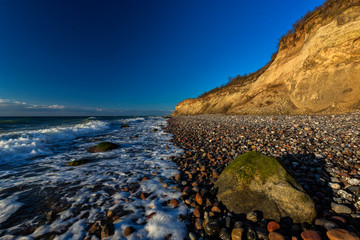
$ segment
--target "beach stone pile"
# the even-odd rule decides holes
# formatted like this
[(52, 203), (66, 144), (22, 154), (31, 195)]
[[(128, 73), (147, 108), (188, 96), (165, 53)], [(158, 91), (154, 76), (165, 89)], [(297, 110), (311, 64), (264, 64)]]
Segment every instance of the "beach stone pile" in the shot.
[[(184, 154), (172, 159), (177, 163), (180, 173), (173, 177), (182, 192), (181, 200), (190, 208), (190, 213), (189, 239), (328, 239), (359, 239), (360, 226), (360, 113), (343, 115), (315, 116), (236, 116), (214, 115), (183, 116), (169, 118), (167, 130), (174, 135), (173, 140), (174, 144), (184, 149)], [(282, 217), (278, 219), (268, 219), (262, 211), (255, 210), (247, 212), (235, 212), (229, 209), (217, 198), (218, 188), (215, 186), (223, 170), (239, 156), (249, 151), (255, 151), (279, 159), (287, 169), (289, 173), (314, 201), (316, 212), (316, 219), (310, 223), (296, 221), (289, 217)]]

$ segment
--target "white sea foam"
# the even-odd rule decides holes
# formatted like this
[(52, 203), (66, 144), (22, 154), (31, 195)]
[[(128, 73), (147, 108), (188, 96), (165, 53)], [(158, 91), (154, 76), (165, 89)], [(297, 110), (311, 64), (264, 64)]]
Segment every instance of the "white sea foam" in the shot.
[(18, 161), (29, 158), (51, 154), (54, 143), (68, 142), (78, 137), (98, 132), (100, 132), (109, 128), (109, 123), (101, 121), (88, 121), (83, 123), (70, 126), (63, 126), (27, 131), (15, 131), (13, 132), (0, 134), (0, 157), (1, 163), (14, 160)]
[[(111, 128), (111, 125), (106, 123), (97, 127), (89, 127), (90, 122), (102, 123), (97, 120), (83, 123), (91, 129), (77, 135), (73, 129), (70, 133), (71, 140), (64, 138), (65, 143), (72, 144), (74, 148), (56, 152), (47, 156), (38, 158), (28, 169), (22, 170), (16, 168), (0, 171), (0, 178), (7, 180), (0, 182), (0, 191), (16, 186), (21, 190), (23, 185), (40, 186), (42, 191), (60, 195), (62, 202), (68, 203), (69, 207), (59, 212), (55, 221), (37, 227), (35, 232), (27, 237), (35, 238), (54, 231), (63, 233), (58, 235), (55, 239), (84, 239), (88, 234), (85, 230), (93, 223), (101, 219), (110, 210), (115, 210), (119, 207), (132, 212), (118, 220), (115, 226), (115, 234), (108, 239), (122, 239), (123, 230), (130, 225), (136, 228), (136, 232), (127, 239), (162, 239), (170, 233), (173, 239), (183, 239), (186, 235), (186, 224), (178, 219), (178, 214), (186, 214), (187, 208), (180, 203), (178, 208), (173, 208), (164, 204), (164, 202), (180, 197), (180, 193), (171, 188), (171, 182), (169, 188), (162, 187), (162, 182), (166, 181), (177, 172), (175, 163), (168, 160), (169, 156), (178, 154), (183, 151), (170, 143), (171, 135), (160, 129), (158, 125), (166, 125), (166, 121), (161, 118), (150, 118), (131, 121), (130, 128)], [(93, 145), (98, 141), (109, 141), (119, 144), (120, 148), (112, 151), (100, 153), (89, 153), (84, 150)], [(90, 163), (75, 167), (68, 167), (64, 166), (70, 161), (83, 158), (93, 159)], [(139, 187), (133, 194), (123, 191), (124, 187), (130, 186), (137, 183)], [(30, 219), (16, 227), (20, 229), (25, 225), (37, 224), (36, 220)], [(78, 140), (74, 135), (83, 136), (89, 133), (88, 140), (84, 139)], [(148, 198), (142, 199), (138, 197), (143, 192), (151, 194)], [(149, 176), (151, 180), (138, 182), (144, 175)], [(157, 213), (147, 222), (146, 216), (153, 212)], [(51, 151), (53, 145), (41, 143)], [(11, 216), (15, 211), (5, 211), (6, 216)], [(46, 168), (46, 170), (36, 172), (38, 168)], [(66, 134), (66, 130), (61, 129), (60, 134)], [(151, 132), (155, 128), (159, 128), (159, 132)], [(21, 193), (32, 194), (25, 190)], [(20, 200), (13, 199), (13, 204)], [(49, 139), (57, 139), (50, 135)], [(98, 135), (99, 131), (105, 135)], [(34, 136), (28, 132), (28, 136)], [(96, 132), (97, 135), (89, 135)], [(59, 137), (57, 142), (62, 141)], [(135, 134), (138, 138), (133, 138)], [(55, 188), (55, 192), (50, 191)]]
[(2, 223), (4, 222), (14, 213), (24, 204), (17, 202), (18, 197), (17, 195), (13, 195), (1, 200), (0, 201), (0, 223)]

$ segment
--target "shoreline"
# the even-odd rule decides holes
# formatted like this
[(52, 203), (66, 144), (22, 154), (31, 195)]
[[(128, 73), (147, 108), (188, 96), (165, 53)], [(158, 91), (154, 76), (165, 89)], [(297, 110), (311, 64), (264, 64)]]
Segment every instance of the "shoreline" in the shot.
[[(168, 119), (167, 131), (173, 134), (173, 144), (183, 149), (185, 154), (171, 158), (178, 166), (180, 173), (173, 178), (182, 190), (181, 200), (190, 208), (190, 214), (189, 239), (197, 239), (201, 237), (217, 239), (231, 239), (232, 234), (249, 239), (275, 239), (274, 234), (281, 239), (300, 239), (314, 231), (323, 239), (328, 239), (327, 232), (332, 229), (345, 229), (345, 233), (352, 233), (359, 234), (360, 224), (360, 151), (360, 114), (348, 114), (346, 115), (306, 116), (302, 115), (290, 116), (240, 116), (218, 115), (175, 116)], [(317, 218), (313, 224), (295, 224), (286, 220), (278, 222), (279, 228), (270, 235), (269, 220), (252, 218), (251, 214), (232, 214), (222, 204), (218, 202), (213, 184), (226, 166), (239, 155), (249, 151), (258, 151), (281, 159), (290, 172), (316, 203)], [(211, 231), (216, 232), (216, 236), (209, 237)], [(242, 229), (241, 233), (238, 231), (234, 233), (234, 229)], [(208, 224), (210, 221), (217, 224)]]

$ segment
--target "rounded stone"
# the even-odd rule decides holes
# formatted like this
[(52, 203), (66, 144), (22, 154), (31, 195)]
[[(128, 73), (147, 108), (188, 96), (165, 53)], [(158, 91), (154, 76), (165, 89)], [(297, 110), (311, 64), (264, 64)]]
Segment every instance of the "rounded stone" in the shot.
[(301, 238), (302, 236), (303, 240), (321, 240), (321, 237), (317, 231), (312, 230), (309, 230), (305, 231), (301, 233)]
[(327, 231), (327, 235), (330, 240), (360, 240), (360, 238), (355, 235), (344, 229), (334, 229)]
[(217, 236), (219, 233), (221, 229), (220, 226), (219, 222), (216, 220), (209, 220), (206, 224), (204, 228), (205, 232), (208, 236)]
[(242, 238), (242, 237), (244, 230), (243, 228), (234, 228), (231, 233), (231, 236), (232, 240), (241, 240)]
[(134, 227), (130, 226), (129, 226), (125, 228), (123, 232), (123, 236), (127, 237), (131, 235), (132, 233), (136, 231), (136, 229)]
[(268, 236), (269, 238), (269, 240), (285, 240), (285, 238), (282, 234), (275, 232), (270, 232)]
[(219, 234), (220, 239), (225, 240), (231, 240), (231, 236), (229, 232), (226, 228), (222, 228)]
[(267, 230), (270, 232), (276, 231), (276, 230), (280, 229), (280, 224), (274, 221), (270, 221), (267, 225)]

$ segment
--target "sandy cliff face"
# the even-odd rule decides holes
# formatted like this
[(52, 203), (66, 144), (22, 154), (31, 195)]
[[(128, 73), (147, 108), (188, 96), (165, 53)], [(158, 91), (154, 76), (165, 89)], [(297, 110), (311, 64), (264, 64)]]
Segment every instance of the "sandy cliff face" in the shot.
[(214, 113), (237, 114), (294, 114), (329, 113), (342, 113), (360, 109), (360, 1), (347, 1), (348, 4), (342, 7), (337, 5), (331, 7), (336, 8), (336, 13), (329, 17), (316, 11), (311, 16), (300, 28), (280, 41), (278, 54), (267, 69), (254, 81), (239, 85), (235, 84), (227, 86), (207, 96), (195, 99), (187, 99), (177, 105), (173, 115), (180, 115)]

